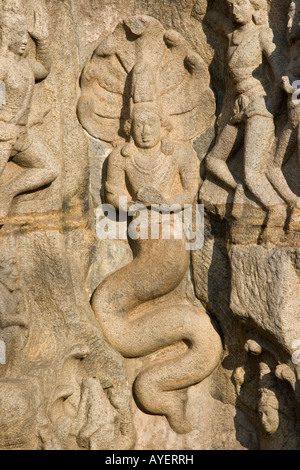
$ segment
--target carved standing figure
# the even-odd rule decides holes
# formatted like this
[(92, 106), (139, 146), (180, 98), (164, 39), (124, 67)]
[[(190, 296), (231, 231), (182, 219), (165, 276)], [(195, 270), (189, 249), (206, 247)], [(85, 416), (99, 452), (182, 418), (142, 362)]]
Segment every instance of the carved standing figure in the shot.
[(299, 198), (292, 190), (289, 186), (282, 172), (282, 165), (291, 157), (298, 144), (298, 166), (300, 157), (300, 110), (299, 93), (300, 67), (300, 5), (293, 0), (290, 4), (288, 14), (287, 35), (289, 46), (289, 63), (282, 80), (283, 88), (288, 95), (288, 120), (278, 139), (278, 142), (274, 159), (269, 168), (268, 177), (272, 184), (288, 205), (291, 212), (289, 228), (291, 230), (294, 225), (299, 226), (300, 210), (300, 202)]
[(0, 239), (0, 340), (10, 338), (6, 345), (5, 352), (7, 352), (0, 376), (0, 434), (1, 438), (0, 449), (5, 449), (9, 448), (18, 450), (34, 448), (35, 444), (35, 423), (36, 409), (35, 404), (36, 398), (29, 380), (16, 378), (16, 371), (14, 368), (15, 359), (24, 345), (22, 339), (16, 335), (12, 337), (1, 334), (11, 327), (19, 327), (28, 328), (28, 322), (25, 316), (19, 312), (20, 292), (21, 285), (16, 256), (5, 239)]
[(7, 243), (3, 241), (0, 241), (0, 317), (0, 330), (15, 325), (22, 326), (26, 326), (27, 322), (23, 316), (18, 313), (18, 305), (20, 289), (20, 278), (17, 266), (17, 260), (15, 255), (11, 250)]
[[(43, 11), (36, 9), (33, 29), (29, 31), (26, 20), (21, 8), (18, 4), (11, 6), (9, 2), (4, 2), (1, 23), (0, 77), (0, 81), (5, 85), (1, 88), (4, 92), (0, 109), (0, 178), (9, 160), (25, 169), (8, 183), (0, 179), (0, 215), (1, 219), (8, 214), (13, 198), (18, 195), (27, 191), (33, 191), (53, 182), (58, 175), (58, 170), (50, 152), (44, 144), (31, 138), (28, 129), (28, 118), (31, 106), (35, 82), (43, 80), (47, 77), (50, 71), (51, 61), (49, 53), (48, 34)], [(36, 61), (26, 57), (26, 51), (28, 40), (28, 31), (36, 45)]]
[[(117, 115), (121, 117), (120, 109), (111, 110), (112, 119), (107, 119), (107, 126), (100, 126), (108, 116), (108, 109), (98, 97), (106, 94), (107, 102), (117, 103), (118, 95), (123, 83), (124, 94), (120, 101), (128, 104), (127, 113), (127, 139), (115, 147), (109, 157), (105, 183), (106, 201), (119, 211), (119, 198), (126, 195), (129, 207), (133, 202), (142, 203), (145, 211), (151, 212), (151, 205), (176, 204), (179, 210), (186, 204), (194, 204), (199, 188), (199, 162), (190, 141), (203, 127), (204, 114), (212, 110), (207, 70), (200, 56), (190, 51), (184, 38), (175, 31), (164, 31), (158, 20), (145, 16), (131, 18), (118, 28), (115, 33), (97, 48), (82, 77), (82, 94), (78, 108), (79, 117), (85, 128), (94, 135), (109, 141), (113, 124), (118, 129)], [(141, 238), (131, 240), (134, 256), (133, 261), (109, 276), (97, 287), (92, 298), (92, 307), (105, 336), (112, 346), (127, 358), (140, 358), (161, 350), (164, 358), (152, 361), (138, 373), (133, 385), (133, 392), (137, 404), (146, 413), (166, 416), (171, 427), (176, 433), (187, 433), (193, 429), (186, 415), (187, 388), (207, 378), (219, 364), (223, 352), (221, 340), (208, 314), (201, 307), (193, 305), (186, 297), (186, 278), (190, 260), (185, 238), (177, 239), (171, 234), (170, 239), (164, 239), (160, 233), (159, 239)], [(124, 72), (125, 65), (128, 75), (112, 93), (104, 79), (109, 69), (115, 78), (123, 77), (118, 69)], [(130, 77), (130, 96), (125, 95)], [(171, 348), (173, 352), (170, 357), (165, 348)], [(126, 30), (125, 43), (120, 39)], [(175, 229), (171, 221), (171, 232)], [(201, 106), (206, 101), (206, 108)]]
[[(226, 21), (221, 21), (220, 26), (225, 34), (228, 41), (228, 53), (227, 60), (230, 90), (232, 94), (232, 108), (226, 123), (221, 115), (219, 132), (215, 146), (207, 157), (207, 172), (228, 188), (238, 192), (241, 188), (241, 182), (235, 178), (229, 169), (227, 163), (236, 143), (244, 142), (244, 183), (247, 188), (268, 213), (269, 220), (273, 219), (282, 221), (286, 214), (283, 202), (272, 187), (266, 176), (266, 171), (271, 155), (270, 151), (274, 140), (274, 124), (273, 119), (276, 106), (274, 96), (268, 96), (265, 87), (262, 65), (265, 56), (273, 75), (277, 91), (280, 87), (281, 75), (281, 61), (277, 54), (272, 31), (267, 23), (266, 4), (265, 0), (227, 0), (230, 15), (235, 25), (235, 29), (232, 33), (230, 26), (226, 27)], [(223, 109), (223, 116), (226, 116), (227, 109)]]

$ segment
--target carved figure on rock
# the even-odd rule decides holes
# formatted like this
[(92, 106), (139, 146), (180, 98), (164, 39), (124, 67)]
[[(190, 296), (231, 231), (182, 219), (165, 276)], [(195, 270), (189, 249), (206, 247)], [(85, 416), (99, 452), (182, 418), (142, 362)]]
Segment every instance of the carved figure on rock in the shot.
[[(272, 72), (276, 92), (280, 89), (282, 63), (273, 40), (273, 33), (267, 23), (266, 6), (265, 0), (228, 0), (227, 3), (232, 20), (235, 25), (234, 32), (224, 17), (218, 24), (222, 29), (228, 41), (228, 87), (227, 92), (230, 96), (231, 104), (230, 112), (228, 112), (228, 101), (219, 120), (219, 131), (215, 145), (207, 157), (207, 172), (228, 188), (235, 191), (237, 199), (243, 183), (265, 210), (268, 210), (268, 219), (282, 222), (282, 218), (287, 217), (283, 202), (271, 185), (266, 175), (267, 168), (270, 161), (271, 150), (274, 139), (274, 124), (273, 120), (276, 109), (276, 93), (269, 94), (266, 90), (262, 66), (263, 62), (263, 57), (267, 60), (269, 68)], [(244, 142), (244, 181), (238, 180), (228, 168), (227, 161), (236, 145)], [(211, 19), (217, 18), (218, 14), (214, 12)]]
[[(104, 86), (105, 64), (117, 64), (116, 59), (126, 65), (131, 85), (129, 89), (123, 84), (124, 95), (122, 101), (127, 104), (127, 116), (123, 131), (128, 134), (112, 152), (109, 157), (105, 186), (107, 202), (119, 210), (119, 196), (127, 196), (128, 206), (134, 203), (142, 204), (145, 211), (151, 212), (151, 205), (164, 204), (177, 204), (177, 210), (181, 210), (185, 204), (194, 204), (199, 188), (199, 162), (190, 142), (191, 138), (202, 131), (205, 123), (200, 118), (204, 110), (201, 105), (207, 99), (206, 111), (212, 109), (212, 98), (207, 71), (200, 57), (189, 49), (185, 39), (173, 30), (165, 32), (159, 22), (149, 17), (132, 17), (113, 34), (121, 36), (120, 29), (125, 28), (132, 37), (132, 41), (114, 43), (114, 35), (98, 46), (95, 54), (83, 73), (82, 82), (82, 95), (78, 105), (79, 118), (86, 129), (105, 140), (118, 142), (119, 136), (111, 137), (112, 122), (108, 119), (108, 128), (102, 126), (105, 109), (91, 89), (91, 81), (94, 81), (94, 90)], [(143, 357), (172, 346), (175, 356), (152, 362), (138, 373), (133, 385), (133, 392), (137, 404), (146, 413), (164, 415), (175, 432), (186, 433), (193, 429), (186, 416), (187, 388), (198, 383), (210, 375), (219, 364), (223, 352), (220, 337), (207, 313), (187, 300), (183, 292), (190, 260), (185, 238), (179, 239), (163, 239), (160, 233), (159, 239), (140, 238), (132, 240), (134, 258), (131, 263), (109, 276), (97, 287), (92, 298), (92, 307), (108, 342), (126, 358)], [(98, 69), (97, 82), (95, 75), (95, 64), (98, 60), (102, 62), (102, 69)], [(108, 44), (114, 44), (114, 48), (106, 48)], [(175, 228), (171, 222), (171, 233)]]
[(275, 434), (278, 429), (279, 425), (279, 404), (278, 400), (276, 396), (276, 380), (267, 364), (261, 361), (260, 366), (260, 375), (259, 394), (259, 398), (258, 409), (261, 419), (261, 423), (264, 430), (267, 434), (271, 435)]
[(119, 395), (112, 383), (106, 382), (103, 388), (103, 377), (99, 378), (94, 370), (91, 376), (91, 368), (84, 362), (91, 359), (91, 350), (86, 344), (78, 343), (64, 349), (56, 359), (52, 369), (52, 382), (54, 386), (47, 400), (47, 405), (42, 412), (39, 418), (39, 433), (41, 450), (77, 450), (81, 449), (92, 450), (116, 449), (127, 450), (134, 446), (134, 434), (129, 409), (129, 393), (125, 400), (125, 408), (123, 397)]
[[(14, 366), (15, 358), (13, 357), (13, 350), (20, 346), (19, 340), (16, 336), (12, 341), (12, 345), (8, 344), (6, 348), (7, 355), (4, 362), (0, 380), (0, 434), (1, 438), (0, 449), (32, 449), (36, 443), (36, 434), (35, 430), (36, 426), (37, 401), (34, 395), (32, 385), (29, 380), (17, 379), (15, 376), (11, 379), (10, 374)], [(1, 333), (8, 328), (18, 326), (28, 328), (28, 322), (25, 315), (19, 313), (20, 289), (20, 277), (17, 265), (17, 260), (15, 255), (7, 242), (3, 238), (0, 242), (0, 339), (5, 338)]]
[(108, 449), (110, 450), (119, 443), (116, 435), (115, 434), (115, 423), (117, 415), (117, 411), (113, 408), (102, 387), (98, 380), (95, 378), (87, 378), (83, 383), (82, 402), (81, 400), (79, 414), (82, 413), (85, 417), (85, 422), (80, 431), (77, 438), (77, 441), (80, 446), (93, 450), (103, 450)]
[[(291, 1), (288, 13), (287, 35), (289, 46), (289, 63), (282, 80), (283, 89), (288, 94), (288, 120), (284, 128), (279, 136), (275, 156), (268, 173), (268, 177), (272, 184), (288, 205), (291, 213), (289, 228), (291, 230), (295, 226), (299, 226), (300, 205), (299, 198), (292, 190), (289, 186), (282, 172), (282, 166), (291, 156), (298, 145), (298, 154), (300, 153), (299, 146), (300, 140), (299, 138), (300, 108), (298, 92), (299, 88), (300, 72), (300, 7), (295, 1)], [(299, 163), (299, 154), (298, 156), (298, 165)]]
[(17, 325), (22, 326), (27, 326), (27, 321), (24, 316), (18, 313), (18, 303), (20, 296), (20, 278), (17, 266), (17, 259), (6, 242), (0, 240), (0, 248), (1, 246), (0, 255), (0, 330), (8, 327)]
[(77, 112), (80, 122), (90, 135), (115, 145), (123, 143), (127, 133), (126, 124), (131, 117), (130, 109), (132, 101), (131, 90), (132, 82), (137, 79), (132, 76), (135, 68), (135, 77), (139, 76), (135, 99), (137, 101), (153, 101), (154, 94), (158, 99), (159, 112), (172, 121), (172, 130), (169, 136), (170, 140), (188, 141), (205, 131), (215, 123), (215, 105), (213, 93), (209, 87), (210, 79), (207, 66), (198, 54), (193, 53), (185, 39), (175, 30), (164, 30), (160, 22), (143, 14), (126, 20), (117, 26), (115, 32), (101, 41), (83, 71), (81, 78), (81, 95), (78, 102)]
[[(129, 205), (139, 202), (150, 208), (151, 204), (165, 204), (169, 205), (178, 204), (183, 208), (184, 204), (192, 204), (195, 200), (199, 186), (199, 162), (196, 155), (191, 146), (180, 143), (168, 148), (168, 153), (164, 152), (162, 145), (161, 136), (162, 131), (160, 115), (156, 103), (138, 103), (133, 106), (132, 113), (131, 142), (112, 152), (110, 156), (106, 184), (107, 202), (119, 209), (119, 196), (128, 196)], [(182, 193), (172, 195), (176, 177), (180, 178), (183, 189)]]
[[(298, 437), (295, 433), (298, 419), (296, 411), (299, 410), (297, 401), (298, 393), (296, 376), (292, 364), (283, 363), (284, 357), (279, 347), (262, 336), (260, 332), (246, 328), (245, 333), (246, 341), (244, 347), (249, 356), (247, 362), (244, 367), (238, 367), (233, 374), (233, 378), (238, 394), (254, 420), (258, 432), (261, 450), (271, 450), (280, 448), (287, 450), (299, 447)], [(254, 410), (258, 412), (258, 419), (252, 414)], [(289, 362), (289, 358), (284, 358)]]
[(0, 379), (0, 436), (1, 434), (0, 450), (32, 450), (36, 448), (37, 442), (37, 429), (36, 418), (38, 406), (38, 402), (33, 385), (29, 380), (13, 379)]
[[(169, 304), (157, 307), (150, 304), (142, 311), (142, 315), (135, 318), (134, 311), (143, 304), (159, 298), (173, 290), (184, 280), (189, 263), (189, 255), (184, 240), (137, 240), (135, 244), (138, 254), (132, 263), (106, 279), (96, 290), (93, 297), (92, 306), (106, 336), (114, 347), (126, 357), (138, 357), (148, 355), (162, 348), (183, 340), (188, 341), (190, 345), (187, 351), (175, 361), (152, 366), (139, 374), (134, 383), (135, 399), (144, 411), (155, 414), (163, 414), (167, 417), (172, 428), (180, 434), (191, 430), (185, 415), (186, 396), (184, 390), (190, 385), (200, 382), (212, 372), (219, 362), (222, 350), (220, 340), (207, 314), (183, 301), (181, 305)], [(160, 119), (154, 104), (142, 103), (133, 106), (132, 131), (134, 142), (113, 151), (109, 158), (106, 186), (107, 201), (119, 209), (117, 199), (128, 190), (132, 202), (139, 202), (149, 207), (153, 204), (191, 204), (197, 195), (199, 180), (199, 165), (191, 148), (178, 144), (172, 155), (166, 155), (162, 152), (160, 136)], [(170, 197), (177, 177), (181, 179), (183, 188), (182, 192)], [(115, 298), (116, 285), (121, 297)]]
[[(39, 189), (53, 182), (59, 174), (51, 154), (45, 145), (38, 141), (33, 141), (28, 131), (28, 118), (31, 106), (35, 82), (43, 80), (47, 77), (50, 71), (51, 61), (49, 53), (48, 34), (43, 11), (37, 8), (35, 14), (35, 22), (32, 29), (28, 30), (25, 17), (19, 4), (11, 6), (10, 2), (4, 2), (1, 23), (0, 79), (4, 85), (1, 90), (5, 90), (0, 109), (0, 219), (8, 214), (13, 198), (22, 193)], [(8, 183), (1, 177), (9, 159), (25, 170), (16, 176)], [(36, 45), (36, 61), (26, 57), (26, 51), (28, 40), (28, 31)]]

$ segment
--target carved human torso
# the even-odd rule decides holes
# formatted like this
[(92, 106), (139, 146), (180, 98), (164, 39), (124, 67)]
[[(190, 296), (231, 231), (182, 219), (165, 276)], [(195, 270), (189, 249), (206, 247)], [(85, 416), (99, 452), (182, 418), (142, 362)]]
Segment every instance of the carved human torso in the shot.
[(236, 30), (235, 32), (229, 35), (228, 62), (228, 71), (234, 85), (238, 94), (249, 93), (255, 87), (260, 94), (265, 94), (264, 90), (258, 78), (255, 77), (255, 73), (260, 67), (262, 60), (262, 53), (260, 36), (262, 32), (262, 27), (253, 25), (253, 26), (244, 32)]
[(15, 290), (14, 292), (10, 292), (4, 285), (0, 283), (0, 329), (15, 325), (23, 324), (23, 317), (18, 316), (18, 311), (21, 293), (20, 290)]
[(18, 59), (11, 56), (1, 60), (1, 70), (5, 69), (6, 71), (4, 79), (6, 94), (6, 103), (0, 108), (0, 117), (3, 121), (21, 125), (26, 125), (28, 120), (28, 116), (34, 89), (35, 79), (33, 71), (28, 60), (24, 59)]
[(179, 164), (178, 157), (175, 152), (173, 155), (166, 155), (160, 150), (157, 155), (152, 156), (151, 160), (144, 155), (141, 154), (135, 146), (129, 156), (124, 157), (124, 169), (127, 183), (127, 188), (133, 197), (137, 193), (139, 189), (146, 185), (156, 189), (166, 196), (171, 193), (177, 176), (179, 172)]
[[(144, 188), (150, 187), (156, 190), (166, 199), (183, 194), (186, 191), (192, 193), (184, 203), (188, 204), (193, 202), (190, 198), (195, 198), (199, 181), (199, 162), (197, 156), (191, 147), (178, 142), (176, 142), (172, 151), (164, 153), (161, 148), (157, 154), (151, 155), (151, 151), (145, 155), (133, 144), (126, 145), (115, 149), (109, 157), (106, 184), (106, 190), (114, 197), (109, 202), (118, 207), (118, 198), (121, 196), (126, 196), (135, 201), (138, 191)], [(162, 203), (159, 201), (154, 201), (154, 203)]]

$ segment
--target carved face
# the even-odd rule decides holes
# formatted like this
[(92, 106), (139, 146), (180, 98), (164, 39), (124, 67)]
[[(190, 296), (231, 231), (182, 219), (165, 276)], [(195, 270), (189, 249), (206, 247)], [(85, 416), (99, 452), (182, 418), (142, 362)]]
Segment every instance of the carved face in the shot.
[(296, 2), (292, 1), (289, 8), (288, 15), (287, 31), (288, 39), (290, 42), (296, 39), (300, 39), (300, 13), (297, 9)]
[(160, 142), (161, 136), (161, 121), (156, 109), (145, 105), (145, 106), (140, 107), (134, 111), (132, 125), (132, 135), (134, 140), (137, 147), (144, 149), (150, 149), (156, 146)]
[(4, 36), (8, 45), (8, 49), (14, 53), (15, 54), (21, 56), (25, 53), (28, 42), (28, 32), (27, 27), (28, 26), (24, 25), (22, 27), (20, 26), (13, 28), (5, 28)]
[(273, 407), (270, 403), (270, 405), (264, 404), (259, 407), (259, 412), (264, 430), (270, 435), (274, 434), (277, 430), (279, 426), (279, 419), (278, 410)]
[(9, 291), (13, 292), (19, 288), (19, 274), (17, 268), (17, 262), (15, 258), (10, 251), (3, 249), (5, 250), (1, 253), (0, 262), (0, 284), (4, 285)]
[(228, 5), (229, 7), (230, 13), (234, 22), (240, 25), (249, 24), (252, 20), (254, 9), (252, 5), (249, 0), (227, 0)]
[(278, 401), (274, 393), (268, 390), (261, 390), (261, 396), (259, 402), (258, 408), (259, 414), (261, 418), (261, 422), (263, 427), (266, 432), (271, 435), (275, 433), (279, 426), (279, 415), (278, 410), (279, 406)]

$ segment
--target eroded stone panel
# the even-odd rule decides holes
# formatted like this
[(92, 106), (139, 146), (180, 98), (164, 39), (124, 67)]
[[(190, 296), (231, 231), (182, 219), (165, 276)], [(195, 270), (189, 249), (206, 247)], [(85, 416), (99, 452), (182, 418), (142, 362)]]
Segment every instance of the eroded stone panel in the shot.
[(0, 449), (126, 450), (131, 449), (299, 449), (299, 193), (299, 83), (300, 5), (298, 0), (64, 0), (1, 0), (0, 101)]

